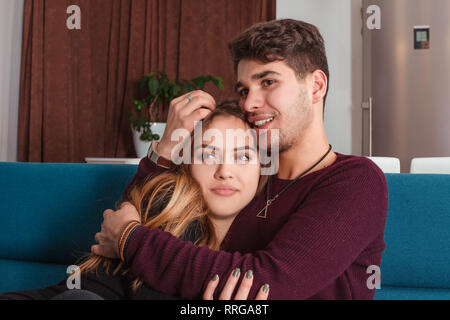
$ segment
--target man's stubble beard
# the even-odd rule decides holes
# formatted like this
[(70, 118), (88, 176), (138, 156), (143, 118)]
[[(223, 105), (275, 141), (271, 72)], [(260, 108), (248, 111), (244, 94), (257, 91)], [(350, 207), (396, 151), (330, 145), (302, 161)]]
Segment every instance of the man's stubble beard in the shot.
[(297, 98), (294, 103), (290, 106), (288, 110), (291, 110), (286, 118), (289, 119), (296, 119), (294, 123), (290, 122), (286, 129), (280, 128), (279, 141), (279, 153), (287, 151), (297, 144), (299, 139), (301, 139), (305, 132), (312, 122), (312, 101), (308, 97), (307, 90), (301, 89)]

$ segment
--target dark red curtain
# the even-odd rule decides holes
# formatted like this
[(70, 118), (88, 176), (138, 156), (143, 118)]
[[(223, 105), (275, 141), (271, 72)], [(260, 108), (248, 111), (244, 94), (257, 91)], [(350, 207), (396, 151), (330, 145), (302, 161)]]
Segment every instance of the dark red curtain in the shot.
[[(19, 117), (19, 161), (42, 162), (83, 162), (85, 157), (135, 157), (128, 117), (134, 99), (138, 97), (138, 82), (144, 74), (157, 69), (163, 70), (171, 77), (179, 79), (190, 79), (199, 75), (209, 74), (222, 77), (225, 85), (224, 93), (208, 87), (217, 100), (233, 95), (234, 75), (226, 43), (242, 31), (256, 22), (275, 19), (275, 0), (65, 0), (25, 0)], [(65, 12), (70, 5), (78, 5), (81, 10), (81, 30), (69, 30), (65, 24), (70, 14)]]

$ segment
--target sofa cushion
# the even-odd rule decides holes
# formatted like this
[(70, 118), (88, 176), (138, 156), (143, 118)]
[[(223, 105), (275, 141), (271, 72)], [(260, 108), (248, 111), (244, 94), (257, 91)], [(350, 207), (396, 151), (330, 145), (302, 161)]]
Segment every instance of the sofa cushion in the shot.
[(386, 249), (383, 253), (381, 269), (382, 279), (382, 285), (408, 287), (443, 288), (450, 288), (450, 231), (450, 175), (390, 174), (386, 174), (389, 194), (389, 206), (385, 234)]
[(137, 169), (136, 165), (63, 164), (22, 163), (0, 163), (0, 258), (16, 260), (63, 264), (68, 265), (74, 263), (78, 257), (90, 251), (90, 246), (95, 243), (94, 238), (95, 233), (99, 231), (103, 211), (108, 208), (115, 208), (120, 199), (125, 187), (131, 180)]

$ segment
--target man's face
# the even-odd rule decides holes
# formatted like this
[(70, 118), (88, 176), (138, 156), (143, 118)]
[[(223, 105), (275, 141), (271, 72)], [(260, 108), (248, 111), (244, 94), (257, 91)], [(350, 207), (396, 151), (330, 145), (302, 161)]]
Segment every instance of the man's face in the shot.
[[(293, 146), (302, 135), (312, 120), (312, 84), (308, 76), (304, 79), (299, 79), (293, 70), (284, 61), (277, 61), (269, 63), (264, 63), (257, 60), (243, 59), (238, 64), (237, 76), (238, 80), (236, 90), (240, 97), (240, 104), (241, 108), (246, 114), (249, 121), (257, 131), (261, 129), (267, 129), (269, 134), (271, 129), (279, 129), (279, 144), (280, 152), (286, 151)], [(268, 137), (268, 142), (270, 145), (270, 137)]]

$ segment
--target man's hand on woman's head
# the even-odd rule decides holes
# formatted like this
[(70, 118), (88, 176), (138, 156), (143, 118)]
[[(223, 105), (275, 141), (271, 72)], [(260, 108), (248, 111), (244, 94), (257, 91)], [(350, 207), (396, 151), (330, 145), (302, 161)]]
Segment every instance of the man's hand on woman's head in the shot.
[(195, 122), (202, 120), (208, 116), (211, 111), (215, 109), (216, 103), (213, 97), (205, 91), (200, 90), (196, 90), (183, 95), (172, 100), (170, 104), (165, 130), (156, 150), (158, 154), (167, 159), (171, 159), (171, 152), (174, 147), (179, 144), (179, 141), (172, 141), (171, 138), (175, 130), (180, 129), (185, 129), (192, 134)]
[[(227, 281), (218, 298), (220, 300), (231, 300), (237, 284), (239, 280), (240, 276), (240, 268), (235, 268), (228, 278)], [(252, 270), (248, 270), (243, 277), (238, 289), (236, 293), (233, 298), (233, 300), (248, 300), (248, 295), (253, 284), (253, 274)], [(214, 292), (217, 287), (219, 283), (219, 276), (215, 275), (209, 282), (203, 294), (203, 300), (213, 300)], [(267, 300), (269, 293), (269, 286), (270, 285), (266, 284), (261, 287), (256, 296), (254, 300)]]
[(101, 226), (101, 231), (95, 235), (95, 239), (98, 244), (92, 246), (90, 251), (94, 254), (109, 258), (119, 258), (118, 247), (118, 239), (125, 225), (132, 221), (142, 222), (140, 216), (136, 208), (130, 202), (123, 202), (116, 212), (110, 209), (103, 211), (103, 222)]

